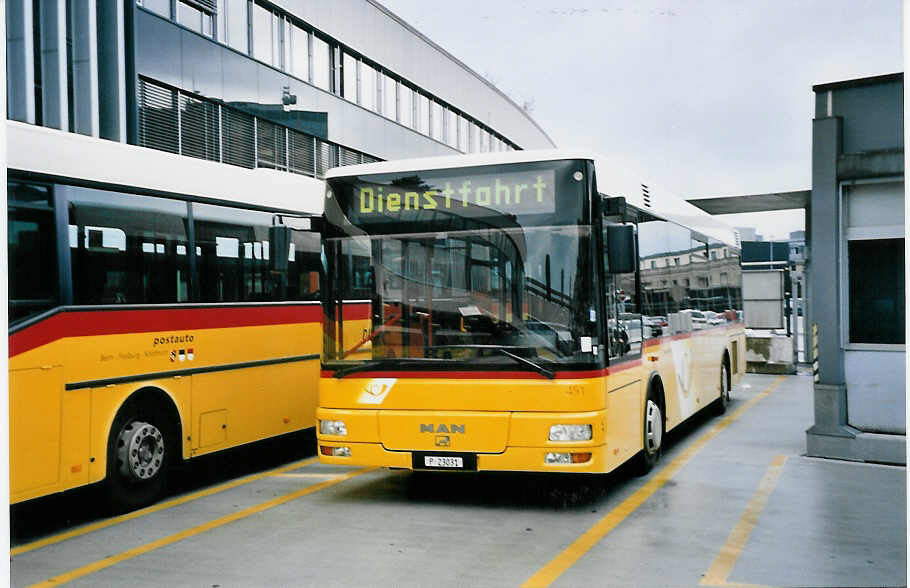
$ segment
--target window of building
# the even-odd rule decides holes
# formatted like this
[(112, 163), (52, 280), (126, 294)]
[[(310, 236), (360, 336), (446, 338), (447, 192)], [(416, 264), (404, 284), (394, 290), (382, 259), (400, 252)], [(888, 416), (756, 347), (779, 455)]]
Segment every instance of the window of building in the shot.
[(463, 152), (468, 152), (469, 148), (469, 122), (462, 116), (458, 116), (458, 125), (457, 148)]
[(171, 0), (139, 0), (138, 4), (148, 10), (165, 18), (171, 19)]
[(392, 120), (398, 120), (398, 106), (397, 81), (386, 73), (381, 74), (382, 83), (383, 109), (383, 115)]
[(428, 136), (430, 135), (430, 99), (424, 94), (417, 94), (418, 99), (417, 116), (417, 120), (414, 126), (421, 133)]
[(650, 268), (652, 269), (656, 269), (657, 265), (657, 262), (653, 260), (651, 261), (650, 262)]
[(470, 121), (469, 126), (469, 151), (472, 153), (480, 153), (480, 129), (477, 125)]
[(413, 127), (413, 113), (414, 105), (413, 98), (414, 94), (411, 88), (403, 83), (398, 85), (399, 95), (399, 107), (398, 111), (399, 115), (399, 122), (408, 127)]
[(326, 91), (331, 91), (332, 66), (329, 44), (317, 36), (311, 35), (312, 47), (311, 81), (314, 85)]
[(679, 257), (675, 257), (673, 258), (674, 262), (674, 265), (679, 266), (680, 264), (680, 259)]
[(490, 137), (489, 133), (485, 130), (481, 129), (480, 136), (480, 152), (485, 153), (490, 151)]
[(377, 72), (373, 67), (363, 62), (360, 62), (360, 103), (363, 107), (373, 111), (377, 111)]
[(849, 321), (849, 342), (854, 343), (905, 344), (905, 294), (904, 238), (853, 240), (848, 242)]
[(457, 148), (458, 144), (458, 116), (452, 109), (445, 109), (445, 142), (452, 147)]
[(272, 65), (277, 65), (277, 56), (274, 49), (278, 42), (275, 34), (275, 15), (269, 10), (258, 3), (253, 5), (252, 37), (253, 39), (253, 57), (260, 61)]
[(342, 59), (343, 81), (343, 97), (350, 102), (357, 103), (357, 71), (358, 63), (355, 57), (345, 52)]
[(291, 74), (305, 81), (310, 81), (309, 62), (310, 64), (309, 49), (309, 33), (303, 29), (290, 23), (288, 27), (289, 32), (288, 53), (289, 70)]
[(182, 1), (177, 3), (177, 22), (182, 25), (194, 31), (212, 37), (212, 14), (208, 12), (201, 10), (195, 6)]
[(245, 54), (249, 53), (248, 34), (248, 0), (223, 0), (223, 5), (219, 5), (218, 17), (219, 21), (219, 39), (231, 47)]
[(444, 139), (444, 110), (441, 104), (435, 101), (431, 101), (431, 137), (442, 142)]

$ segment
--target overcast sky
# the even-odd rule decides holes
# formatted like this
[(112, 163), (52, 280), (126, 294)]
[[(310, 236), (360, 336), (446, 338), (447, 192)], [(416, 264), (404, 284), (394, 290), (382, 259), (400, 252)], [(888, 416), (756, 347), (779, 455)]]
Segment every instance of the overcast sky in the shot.
[[(504, 91), (519, 105), (529, 103), (532, 116), (559, 146), (593, 149), (636, 171), (649, 180), (688, 198), (810, 189), (813, 85), (902, 71), (901, 0), (379, 0), (382, 4)], [(803, 215), (798, 211), (721, 217), (734, 226), (752, 225), (765, 235), (786, 239), (790, 231), (803, 228)]]

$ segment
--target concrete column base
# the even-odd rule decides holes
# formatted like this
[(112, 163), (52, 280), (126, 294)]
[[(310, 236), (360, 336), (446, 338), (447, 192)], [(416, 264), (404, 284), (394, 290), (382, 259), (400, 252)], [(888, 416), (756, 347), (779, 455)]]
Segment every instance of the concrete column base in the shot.
[(906, 436), (869, 433), (859, 431), (848, 426), (844, 426), (841, 431), (816, 432), (816, 426), (807, 430), (807, 456), (818, 457), (855, 461), (883, 463), (889, 464), (906, 465)]

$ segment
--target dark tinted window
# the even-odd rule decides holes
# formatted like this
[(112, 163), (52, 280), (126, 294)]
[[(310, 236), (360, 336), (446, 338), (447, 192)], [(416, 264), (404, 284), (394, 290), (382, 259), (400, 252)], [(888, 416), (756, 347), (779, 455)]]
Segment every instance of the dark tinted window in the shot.
[(849, 242), (849, 277), (850, 343), (905, 344), (905, 306), (904, 239), (878, 239), (874, 240), (854, 240)]
[(53, 209), (51, 203), (51, 195), (49, 187), (17, 183), (8, 183), (8, 233), (9, 321), (13, 322), (40, 313), (57, 305), (57, 264)]
[(67, 187), (69, 211), (69, 241), (72, 263), (74, 302), (78, 304), (133, 304), (185, 302), (189, 300), (188, 283), (189, 271), (186, 203), (180, 201), (76, 187)]
[(210, 302), (278, 301), (282, 299), (280, 274), (271, 272), (269, 262), (273, 253), (269, 240), (269, 228), (272, 224), (274, 214), (213, 205), (193, 204), (196, 251), (196, 265), (199, 287), (199, 302)]

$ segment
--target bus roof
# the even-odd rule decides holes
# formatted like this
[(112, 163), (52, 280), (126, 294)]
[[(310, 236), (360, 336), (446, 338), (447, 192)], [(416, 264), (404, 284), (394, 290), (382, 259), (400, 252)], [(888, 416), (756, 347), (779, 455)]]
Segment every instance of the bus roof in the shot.
[(52, 179), (73, 180), (83, 184), (113, 187), (125, 190), (139, 189), (145, 192), (243, 204), (307, 215), (322, 214), (324, 202), (324, 182), (307, 176), (269, 169), (250, 169), (178, 155), (161, 151), (13, 121), (7, 121), (7, 169), (32, 173)]
[(492, 165), (568, 160), (588, 160), (594, 162), (598, 192), (608, 196), (621, 196), (629, 204), (654, 216), (680, 224), (737, 249), (740, 245), (737, 232), (721, 221), (660, 186), (646, 181), (631, 170), (613, 163), (610, 159), (589, 151), (556, 149), (552, 150), (528, 150), (407, 159), (356, 165), (334, 168), (327, 172), (326, 179), (365, 175), (435, 170)]

